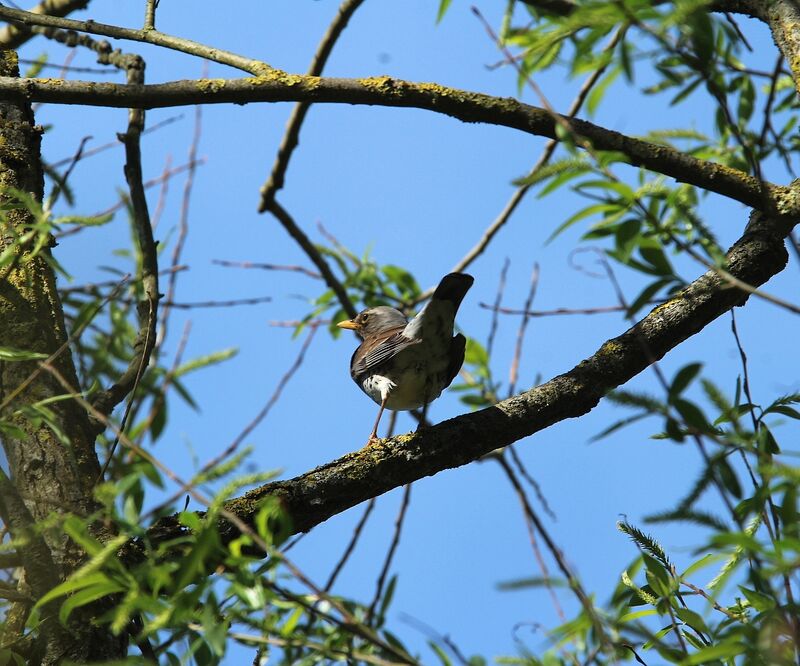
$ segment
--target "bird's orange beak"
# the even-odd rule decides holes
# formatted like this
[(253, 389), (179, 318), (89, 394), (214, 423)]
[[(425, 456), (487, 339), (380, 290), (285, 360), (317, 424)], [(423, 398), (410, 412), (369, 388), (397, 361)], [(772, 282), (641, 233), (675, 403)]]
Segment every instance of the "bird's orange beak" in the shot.
[(335, 324), (340, 328), (351, 330), (358, 330), (358, 325), (352, 320), (345, 320)]

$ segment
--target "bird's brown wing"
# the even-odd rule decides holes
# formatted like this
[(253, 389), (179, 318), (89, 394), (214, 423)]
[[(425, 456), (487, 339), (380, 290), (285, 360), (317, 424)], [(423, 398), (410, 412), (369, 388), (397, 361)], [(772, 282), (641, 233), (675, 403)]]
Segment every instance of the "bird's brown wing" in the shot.
[(420, 340), (413, 340), (403, 335), (404, 325), (384, 332), (379, 335), (365, 340), (356, 350), (351, 359), (351, 376), (356, 382), (360, 382), (361, 378), (376, 371), (381, 365), (409, 346), (419, 344)]
[(450, 350), (450, 360), (447, 371), (447, 377), (443, 389), (448, 387), (458, 373), (463, 363), (465, 355), (466, 338), (460, 333), (453, 337)]

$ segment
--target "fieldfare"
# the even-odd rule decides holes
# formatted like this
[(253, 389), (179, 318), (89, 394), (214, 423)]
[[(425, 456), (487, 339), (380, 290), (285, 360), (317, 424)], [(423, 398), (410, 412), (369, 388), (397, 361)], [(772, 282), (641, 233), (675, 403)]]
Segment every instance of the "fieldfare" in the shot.
[(388, 306), (372, 307), (361, 312), (353, 319), (338, 323), (338, 327), (354, 330), (363, 341), (352, 356), (350, 367), (351, 376), (358, 386), (381, 407), (367, 444), (376, 439), (378, 426), (384, 410), (409, 410), (428, 406), (452, 382), (464, 360), (466, 340), (462, 334), (453, 335), (454, 320), (457, 309), (473, 282), (473, 277), (460, 273), (452, 273), (443, 277), (427, 305), (409, 322), (401, 312)]

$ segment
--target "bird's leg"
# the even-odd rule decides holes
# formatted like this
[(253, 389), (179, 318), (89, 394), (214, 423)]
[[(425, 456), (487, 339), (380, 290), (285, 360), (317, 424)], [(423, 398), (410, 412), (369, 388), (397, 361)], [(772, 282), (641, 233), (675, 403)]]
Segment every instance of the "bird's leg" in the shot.
[(426, 401), (423, 405), (420, 418), (418, 422), (418, 427), (417, 425), (416, 431), (420, 431), (427, 427), (427, 414), (428, 408), (430, 403)]
[(387, 395), (382, 398), (380, 408), (375, 422), (371, 433), (368, 440), (367, 446), (378, 439), (377, 434), (377, 430), (384, 410), (389, 396)]

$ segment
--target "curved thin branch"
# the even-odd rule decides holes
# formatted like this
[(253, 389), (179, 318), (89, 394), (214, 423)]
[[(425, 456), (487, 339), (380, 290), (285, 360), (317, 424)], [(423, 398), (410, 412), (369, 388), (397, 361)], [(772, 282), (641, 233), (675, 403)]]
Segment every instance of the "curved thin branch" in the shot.
[(548, 111), (516, 100), (460, 90), (433, 83), (413, 83), (384, 76), (359, 79), (327, 78), (289, 74), (276, 69), (266, 74), (245, 79), (209, 79), (177, 81), (151, 85), (130, 85), (45, 79), (18, 79), (0, 77), (0, 97), (54, 103), (117, 107), (160, 108), (190, 104), (304, 101), (318, 103), (342, 103), (425, 109), (466, 121), (503, 126), (552, 139), (557, 138), (556, 124), (568, 127), (571, 133), (588, 141), (594, 149), (621, 152), (633, 164), (722, 195), (776, 216), (793, 216), (800, 213), (800, 201), (791, 188), (761, 181), (739, 170), (693, 157), (673, 148), (630, 137), (586, 121), (560, 116), (556, 118)]
[[(291, 156), (299, 141), (299, 132), (311, 104), (301, 102), (296, 105), (292, 111), (270, 175), (267, 181), (261, 189), (261, 198), (258, 208), (258, 213), (268, 210), (269, 202), (273, 200), (277, 192), (283, 187), (285, 174), (288, 167)], [(309, 68), (308, 75), (313, 76), (320, 76), (332, 51), (333, 47), (354, 13), (365, 0), (344, 0), (337, 14), (320, 43)]]
[(296, 223), (290, 214), (276, 201), (272, 200), (268, 205), (268, 209), (278, 220), (316, 266), (329, 288), (333, 291), (342, 307), (351, 318), (357, 316), (357, 311), (342, 283), (336, 278), (327, 262), (304, 232)]
[[(271, 69), (269, 65), (261, 61), (209, 46), (190, 40), (148, 29), (138, 30), (90, 21), (80, 21), (4, 7), (0, 7), (0, 19), (23, 26), (29, 35), (33, 26), (70, 30), (108, 37), (152, 44), (196, 56), (254, 74), (263, 74)], [(7, 44), (2, 48), (10, 48)], [(8, 29), (13, 29), (10, 25)]]
[[(134, 345), (134, 353), (127, 368), (119, 379), (109, 388), (98, 393), (91, 403), (101, 414), (107, 415), (130, 393), (134, 390), (147, 366), (156, 341), (156, 328), (159, 294), (157, 253), (144, 188), (141, 162), (140, 139), (144, 124), (144, 111), (134, 108), (129, 111), (129, 122), (127, 132), (119, 137), (124, 144), (126, 154), (125, 175), (129, 187), (133, 217), (141, 259), (141, 281), (144, 298), (137, 306), (139, 329)], [(144, 75), (144, 63), (139, 57), (132, 57), (132, 62), (127, 71), (128, 80), (140, 86)], [(103, 430), (103, 424), (96, 421), (96, 428)]]
[[(28, 13), (46, 15), (54, 17), (63, 17), (74, 11), (85, 9), (90, 0), (44, 0), (31, 9)], [(27, 41), (32, 36), (33, 32), (29, 26), (11, 24), (0, 30), (0, 49), (15, 49)]]
[[(543, 384), (483, 410), (462, 415), (419, 432), (385, 439), (292, 479), (267, 484), (227, 503), (226, 510), (246, 524), (252, 524), (265, 497), (280, 497), (292, 523), (292, 532), (303, 532), (361, 502), (421, 478), (477, 460), (499, 447), (504, 447), (563, 420), (580, 416), (592, 410), (609, 390), (623, 384), (725, 312), (747, 301), (749, 294), (732, 286), (715, 271), (709, 270), (668, 301), (660, 305), (623, 334), (604, 343), (596, 352), (571, 370)], [(788, 259), (784, 240), (791, 226), (755, 213), (745, 233), (727, 253), (728, 273), (753, 286), (761, 285), (784, 268)], [(149, 536), (156, 540), (173, 538), (185, 531), (174, 517), (163, 519), (149, 530)], [(238, 528), (230, 524), (223, 526), (223, 537), (230, 540), (238, 535)]]
[[(531, 187), (529, 183), (517, 188), (500, 213), (484, 232), (482, 236), (472, 249), (452, 268), (452, 272), (464, 272), (469, 265), (482, 254), (494, 237), (508, 221)], [(582, 85), (567, 112), (568, 117), (574, 117), (580, 110), (592, 89), (602, 77), (612, 59), (608, 59), (591, 72)], [(530, 179), (544, 166), (549, 162), (559, 142), (552, 138), (546, 145), (537, 161), (525, 178)], [(625, 25), (617, 29), (601, 52), (603, 54), (610, 52), (615, 48), (628, 29)], [(433, 289), (424, 292), (422, 300), (429, 297), (433, 293)]]

